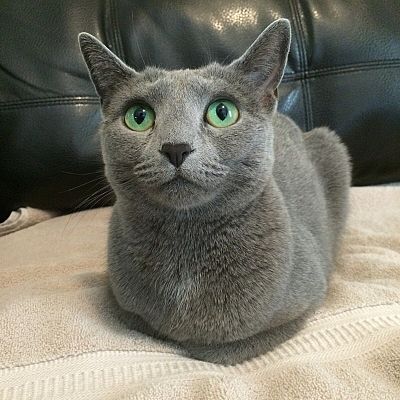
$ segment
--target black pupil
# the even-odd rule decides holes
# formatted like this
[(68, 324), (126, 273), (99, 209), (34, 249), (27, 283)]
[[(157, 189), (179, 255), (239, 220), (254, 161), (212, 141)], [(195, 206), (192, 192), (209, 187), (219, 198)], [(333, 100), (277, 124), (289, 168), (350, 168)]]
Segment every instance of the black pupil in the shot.
[(146, 110), (142, 108), (137, 108), (134, 113), (134, 118), (136, 123), (139, 125), (143, 122), (146, 117)]
[(224, 121), (226, 117), (227, 117), (229, 112), (228, 109), (225, 104), (221, 103), (216, 107), (216, 113), (220, 120)]

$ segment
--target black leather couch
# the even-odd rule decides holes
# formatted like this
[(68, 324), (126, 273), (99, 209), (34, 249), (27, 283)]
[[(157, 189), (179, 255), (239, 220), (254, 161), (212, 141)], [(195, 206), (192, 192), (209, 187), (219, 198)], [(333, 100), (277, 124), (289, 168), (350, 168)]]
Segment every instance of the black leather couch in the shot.
[(90, 32), (98, 37), (121, 58), (138, 70), (149, 64), (170, 68), (197, 67), (213, 60), (228, 62), (239, 55), (271, 21), (283, 16), (292, 20), (293, 40), (288, 66), (280, 90), (280, 111), (290, 115), (305, 131), (322, 124), (334, 128), (348, 146), (353, 160), (353, 185), (364, 185), (400, 181), (400, 2), (396, 0), (210, 0), (195, 1), (82, 0), (35, 2), (28, 0), (2, 0), (0, 11), (0, 214), (4, 217), (13, 209), (24, 205), (69, 211), (80, 207), (103, 204), (112, 200), (108, 197), (96, 203), (94, 193), (104, 185), (99, 147), (96, 131), (101, 117), (99, 103), (78, 49), (77, 34), (82, 31)]

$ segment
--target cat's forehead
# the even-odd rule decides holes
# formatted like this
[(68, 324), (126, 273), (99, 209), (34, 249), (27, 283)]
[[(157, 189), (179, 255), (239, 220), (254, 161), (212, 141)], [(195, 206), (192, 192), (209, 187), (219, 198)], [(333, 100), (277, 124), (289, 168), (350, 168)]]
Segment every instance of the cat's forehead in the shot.
[(142, 71), (143, 80), (149, 85), (155, 87), (159, 87), (163, 89), (170, 88), (174, 88), (177, 90), (182, 90), (191, 87), (192, 89), (206, 87), (213, 84), (216, 85), (223, 83), (227, 78), (226, 74), (224, 74), (222, 65), (212, 64), (201, 68), (195, 69), (166, 70), (152, 67), (149, 67)]
[(203, 78), (208, 79), (212, 78), (223, 77), (224, 73), (225, 67), (217, 63), (213, 63), (199, 68), (194, 69), (188, 68), (182, 69), (168, 70), (156, 67), (149, 66), (144, 69), (141, 73), (146, 80), (151, 81), (156, 81), (162, 79), (168, 79), (179, 80), (192, 79)]
[(209, 64), (209, 65), (196, 69), (167, 70), (155, 67), (148, 67), (136, 74), (133, 78), (128, 80), (124, 86), (120, 86), (119, 90), (114, 98), (116, 103), (124, 102), (128, 99), (141, 99), (149, 103), (153, 106), (175, 102), (181, 103), (186, 102), (198, 104), (209, 101), (212, 97), (227, 95), (231, 97), (244, 94), (240, 84), (232, 75), (228, 68), (218, 64)]

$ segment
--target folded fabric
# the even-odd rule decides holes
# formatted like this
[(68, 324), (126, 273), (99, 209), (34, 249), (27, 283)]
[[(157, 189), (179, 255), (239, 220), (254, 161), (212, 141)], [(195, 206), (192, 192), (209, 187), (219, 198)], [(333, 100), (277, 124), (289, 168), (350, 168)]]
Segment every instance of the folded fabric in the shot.
[(43, 210), (29, 207), (20, 208), (16, 211), (12, 211), (9, 217), (4, 222), (0, 223), (0, 237), (5, 235), (34, 225), (38, 223), (54, 217), (60, 214), (60, 212), (47, 210)]
[(110, 292), (106, 270), (106, 233), (110, 212), (109, 208), (87, 211), (52, 219), (0, 238), (0, 399), (131, 399), (258, 399), (375, 399), (400, 399), (400, 187), (366, 187), (351, 189), (351, 212), (341, 251), (326, 300), (295, 336), (257, 358), (235, 366), (227, 367), (194, 360), (181, 348), (126, 328), (121, 319), (121, 312)]

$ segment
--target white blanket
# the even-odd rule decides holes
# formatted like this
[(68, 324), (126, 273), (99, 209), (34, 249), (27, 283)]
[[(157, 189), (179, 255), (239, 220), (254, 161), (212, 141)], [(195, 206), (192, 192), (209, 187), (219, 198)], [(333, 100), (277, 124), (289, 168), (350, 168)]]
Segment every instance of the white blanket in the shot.
[(119, 319), (119, 310), (110, 293), (105, 264), (107, 222), (111, 209), (100, 209), (54, 218), (0, 238), (0, 399), (158, 399), (288, 399), (393, 399), (400, 400), (400, 187), (395, 187), (352, 188), (350, 217), (344, 243), (325, 303), (293, 338), (255, 359), (233, 367), (226, 367), (193, 360), (180, 348), (127, 329)]

